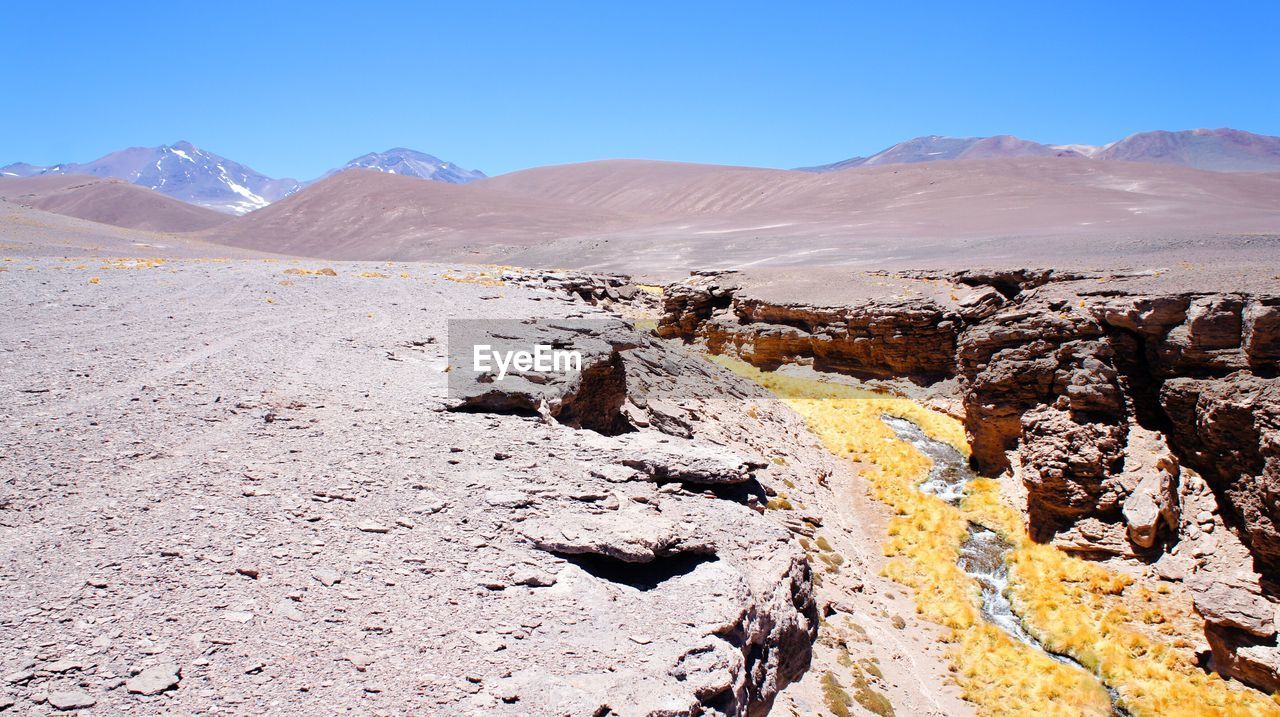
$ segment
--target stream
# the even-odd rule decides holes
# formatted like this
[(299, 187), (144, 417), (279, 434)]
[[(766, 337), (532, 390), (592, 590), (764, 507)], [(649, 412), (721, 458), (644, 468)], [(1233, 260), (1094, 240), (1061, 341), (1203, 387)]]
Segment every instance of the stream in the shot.
[[(1007, 596), (1008, 582), (1007, 556), (1012, 546), (997, 533), (971, 522), (967, 539), (962, 544), (958, 564), (964, 572), (976, 581), (980, 588), (982, 599), (981, 612), (985, 619), (1017, 640), (1030, 646), (1059, 662), (1092, 673), (1071, 657), (1051, 652), (1026, 630)], [(910, 443), (933, 461), (933, 466), (925, 480), (917, 486), (920, 491), (937, 497), (951, 505), (958, 506), (964, 497), (968, 482), (977, 477), (969, 467), (967, 459), (949, 444), (929, 438), (915, 423), (885, 414), (882, 419), (900, 439)], [(1115, 705), (1118, 694), (1104, 684), (1113, 704), (1113, 714), (1122, 716), (1128, 714)]]

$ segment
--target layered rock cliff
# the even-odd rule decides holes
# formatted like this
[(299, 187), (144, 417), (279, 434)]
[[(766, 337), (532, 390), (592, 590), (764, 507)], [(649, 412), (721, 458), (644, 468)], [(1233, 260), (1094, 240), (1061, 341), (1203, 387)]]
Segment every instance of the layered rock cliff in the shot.
[[(1187, 580), (1208, 623), (1216, 667), (1268, 690), (1278, 687), (1274, 582), (1280, 577), (1280, 405), (1280, 278), (1184, 268), (1169, 272), (981, 271), (907, 274), (849, 273), (799, 277), (701, 273), (668, 289), (659, 333), (702, 343), (712, 352), (731, 353), (766, 369), (794, 362), (862, 378), (905, 378), (925, 386), (955, 378), (977, 469), (989, 475), (1012, 473), (1025, 486), (1028, 526), (1035, 537), (1083, 554), (1118, 555), (1145, 561), (1162, 577)], [(1267, 618), (1243, 627), (1214, 608), (1224, 603)], [(1204, 580), (1230, 570), (1232, 581)], [(1228, 558), (1239, 545), (1241, 561)]]

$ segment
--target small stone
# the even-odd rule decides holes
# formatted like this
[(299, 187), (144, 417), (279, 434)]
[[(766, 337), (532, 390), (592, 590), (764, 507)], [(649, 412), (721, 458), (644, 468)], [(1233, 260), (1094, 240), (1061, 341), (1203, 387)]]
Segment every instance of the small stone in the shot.
[(512, 582), (517, 585), (521, 585), (531, 587), (549, 587), (555, 585), (557, 581), (556, 576), (534, 568), (521, 568), (514, 571), (512, 575)]
[(260, 575), (258, 568), (247, 566), (236, 567), (236, 573), (257, 580)]
[(168, 663), (148, 668), (126, 681), (125, 687), (129, 693), (144, 695), (155, 695), (177, 687), (180, 681), (180, 670), (176, 664)]
[(373, 658), (369, 656), (355, 653), (349, 653), (342, 658), (351, 664), (360, 672), (365, 672), (369, 665), (373, 664)]
[(256, 660), (252, 660), (245, 664), (244, 674), (251, 675), (260, 673), (266, 668), (266, 663)]
[(635, 635), (630, 635), (629, 638), (631, 641), (641, 645), (647, 645), (653, 642), (653, 638), (651, 636), (644, 634), (639, 634)]
[(243, 624), (252, 621), (254, 617), (253, 613), (242, 611), (227, 610), (223, 612), (222, 616), (224, 620)]
[(98, 578), (91, 578), (85, 581), (87, 586), (99, 589), (103, 589), (107, 587), (108, 583), (104, 579)]
[(446, 502), (434, 493), (429, 491), (421, 494), (419, 504), (415, 507), (411, 509), (411, 512), (419, 514), (434, 514), (441, 511), (447, 506)]
[(288, 600), (284, 600), (273, 605), (272, 610), (273, 614), (277, 615), (293, 622), (301, 622), (305, 620), (305, 614), (295, 606), (293, 602)]
[(58, 674), (70, 672), (83, 669), (83, 667), (80, 663), (73, 660), (62, 660), (45, 665), (44, 669), (49, 672)]
[(390, 532), (390, 528), (374, 521), (365, 521), (356, 525), (357, 529), (363, 532), (371, 533), (384, 534)]
[(34, 672), (27, 670), (23, 670), (7, 674), (4, 680), (11, 684), (22, 684), (31, 680), (34, 676)]
[(16, 702), (12, 695), (0, 695), (0, 711), (6, 710), (14, 706)]
[(47, 699), (50, 705), (61, 711), (89, 708), (96, 704), (96, 699), (84, 692), (80, 691), (55, 691), (48, 694)]
[(534, 502), (526, 493), (515, 490), (497, 490), (485, 492), (485, 500), (489, 505), (497, 507), (514, 508), (526, 507)]
[(407, 518), (401, 517), (395, 520), (395, 525), (411, 530), (415, 528), (415, 524)]
[(326, 587), (330, 587), (338, 583), (342, 582), (342, 574), (330, 568), (322, 568), (317, 570), (313, 573), (313, 577)]

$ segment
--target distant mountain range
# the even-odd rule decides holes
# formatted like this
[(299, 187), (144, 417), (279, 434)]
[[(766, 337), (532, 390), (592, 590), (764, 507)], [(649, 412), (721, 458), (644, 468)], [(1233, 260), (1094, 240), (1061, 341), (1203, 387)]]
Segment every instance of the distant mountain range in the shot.
[(462, 184), (480, 179), (487, 178), (485, 174), (477, 170), (468, 170), (440, 159), (432, 155), (405, 148), (394, 148), (383, 152), (366, 154), (351, 160), (339, 169), (330, 171), (325, 177), (347, 169), (370, 169), (385, 173), (427, 179), (452, 184)]
[[(400, 148), (362, 155), (310, 182), (287, 178), (274, 179), (234, 161), (183, 142), (151, 148), (131, 147), (83, 164), (72, 163), (41, 167), (20, 162), (0, 167), (0, 176), (88, 175), (120, 179), (185, 202), (236, 215), (260, 209), (293, 194), (312, 183), (348, 169), (362, 169), (449, 184), (464, 184), (487, 178), (484, 174), (412, 149)], [(800, 168), (800, 171), (823, 173), (853, 168), (954, 160), (1062, 157), (1166, 164), (1220, 172), (1280, 172), (1280, 137), (1261, 135), (1233, 129), (1199, 129), (1175, 132), (1142, 132), (1104, 146), (1043, 144), (1007, 135), (962, 138), (938, 136), (920, 137), (897, 144), (869, 157), (855, 157), (826, 165)]]
[(118, 178), (182, 201), (233, 214), (243, 214), (266, 206), (300, 189), (302, 184), (292, 178), (272, 179), (246, 166), (196, 147), (189, 142), (181, 141), (174, 144), (151, 148), (135, 147), (111, 153), (88, 163), (69, 163), (43, 167), (17, 163), (0, 168), (0, 175), (24, 177), (65, 174)]
[[(227, 213), (239, 215), (264, 207), (296, 192), (308, 184), (292, 178), (273, 179), (244, 165), (196, 147), (189, 142), (181, 141), (174, 144), (150, 148), (136, 147), (114, 152), (88, 163), (69, 163), (43, 167), (20, 162), (0, 167), (0, 176), (27, 177), (54, 175), (87, 175), (121, 179), (182, 201)], [(460, 184), (485, 177), (484, 173), (464, 169), (427, 154), (408, 149), (398, 148), (379, 153), (370, 153), (354, 159), (342, 167), (326, 173), (322, 178), (346, 169), (361, 168), (454, 184)]]
[(1103, 146), (1077, 145), (1047, 145), (1008, 135), (960, 138), (933, 135), (901, 142), (869, 157), (855, 157), (825, 165), (798, 168), (802, 171), (827, 172), (859, 167), (950, 160), (1035, 157), (1069, 157), (1169, 164), (1220, 172), (1280, 172), (1280, 137), (1263, 135), (1227, 128), (1142, 132)]

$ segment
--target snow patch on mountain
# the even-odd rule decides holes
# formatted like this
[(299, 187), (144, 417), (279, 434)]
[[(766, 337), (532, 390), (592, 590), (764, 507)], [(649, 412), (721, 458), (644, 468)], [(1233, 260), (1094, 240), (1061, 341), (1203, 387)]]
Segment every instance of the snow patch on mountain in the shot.
[(349, 169), (367, 169), (392, 174), (408, 176), (454, 184), (462, 184), (485, 178), (485, 174), (477, 170), (469, 170), (425, 153), (405, 148), (393, 148), (386, 151), (366, 154), (351, 160), (339, 169), (329, 172), (326, 176)]
[(186, 202), (233, 214), (242, 214), (263, 207), (300, 189), (302, 185), (294, 179), (272, 179), (246, 166), (201, 149), (186, 141), (155, 147), (136, 147), (114, 152), (87, 163), (71, 163), (40, 167), (19, 162), (0, 169), (4, 173), (16, 176), (33, 176), (51, 174), (80, 174), (119, 178)]

